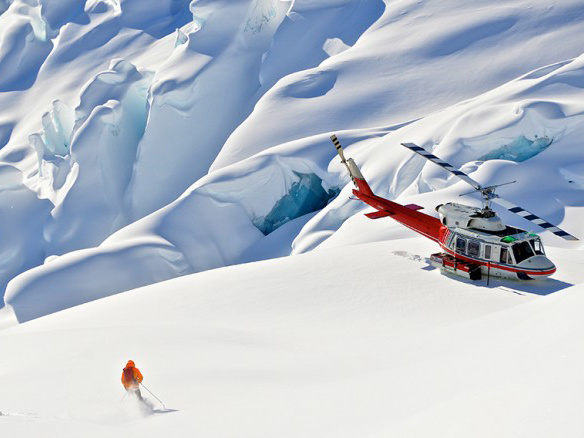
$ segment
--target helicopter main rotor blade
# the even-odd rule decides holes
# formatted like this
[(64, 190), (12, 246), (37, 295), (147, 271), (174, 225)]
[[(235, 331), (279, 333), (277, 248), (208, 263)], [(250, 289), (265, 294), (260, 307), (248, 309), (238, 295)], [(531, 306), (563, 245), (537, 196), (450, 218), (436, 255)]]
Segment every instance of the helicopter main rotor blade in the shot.
[(427, 151), (423, 148), (412, 143), (400, 143), (404, 146), (445, 169), (465, 181), (482, 194), (486, 204), (490, 199), (503, 207), (546, 230), (550, 231), (558, 236), (568, 240), (574, 241), (579, 239), (536, 215), (498, 196), (494, 193), (494, 189), (500, 186), (512, 183), (512, 182), (486, 187), (483, 187), (477, 182), (461, 171)]
[(579, 239), (547, 221), (528, 211), (498, 196), (493, 199), (493, 201), (510, 211), (537, 225), (542, 228), (553, 233), (558, 236), (571, 241), (579, 240)]
[(402, 145), (432, 162), (442, 167), (453, 174), (457, 176), (469, 184), (474, 188), (479, 191), (483, 192), (483, 188), (481, 185), (466, 174), (453, 166), (445, 162), (431, 153), (427, 151), (423, 148), (412, 143), (401, 143)]

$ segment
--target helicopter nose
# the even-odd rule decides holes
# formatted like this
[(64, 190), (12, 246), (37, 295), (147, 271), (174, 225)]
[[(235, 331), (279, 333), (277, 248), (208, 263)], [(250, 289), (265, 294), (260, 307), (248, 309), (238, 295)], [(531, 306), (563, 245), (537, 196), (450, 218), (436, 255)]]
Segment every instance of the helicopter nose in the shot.
[(546, 277), (550, 275), (555, 272), (556, 268), (554, 264), (546, 257), (542, 255), (536, 255), (525, 260), (521, 262), (518, 266), (524, 269), (547, 272), (537, 276), (539, 277)]

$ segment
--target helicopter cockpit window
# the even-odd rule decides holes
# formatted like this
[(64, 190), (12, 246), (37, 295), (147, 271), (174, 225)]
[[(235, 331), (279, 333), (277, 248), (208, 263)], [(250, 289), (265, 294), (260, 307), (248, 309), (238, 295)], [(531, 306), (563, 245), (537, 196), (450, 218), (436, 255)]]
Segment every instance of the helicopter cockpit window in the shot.
[(519, 263), (526, 259), (535, 255), (533, 250), (527, 241), (522, 241), (512, 245), (514, 255), (517, 263)]
[(465, 254), (466, 252), (466, 239), (465, 239), (458, 237), (456, 241), (456, 252), (459, 253)]
[(534, 250), (536, 255), (545, 255), (545, 254), (542, 243), (541, 242), (539, 239), (531, 239), (530, 242)]
[(474, 241), (470, 240), (468, 243), (468, 255), (475, 257), (479, 257), (480, 249), (480, 244), (478, 241)]

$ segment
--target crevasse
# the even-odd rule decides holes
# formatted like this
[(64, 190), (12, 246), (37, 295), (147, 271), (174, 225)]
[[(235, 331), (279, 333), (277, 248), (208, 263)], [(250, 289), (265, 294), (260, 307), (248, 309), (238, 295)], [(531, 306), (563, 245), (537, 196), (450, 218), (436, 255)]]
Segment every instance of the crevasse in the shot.
[(265, 216), (258, 217), (253, 220), (253, 224), (265, 235), (269, 234), (279, 227), (290, 221), (303, 215), (317, 211), (325, 207), (331, 199), (338, 195), (340, 189), (333, 189), (325, 190), (322, 185), (322, 181), (316, 174), (305, 174), (294, 172), (300, 179), (296, 182), (292, 184), (287, 194), (278, 200), (270, 212)]
[(480, 161), (484, 161), (498, 159), (508, 160), (518, 162), (523, 162), (537, 155), (550, 146), (553, 140), (546, 136), (540, 137), (536, 136), (534, 140), (530, 140), (522, 135), (509, 143), (494, 150), (486, 154), (479, 158)]

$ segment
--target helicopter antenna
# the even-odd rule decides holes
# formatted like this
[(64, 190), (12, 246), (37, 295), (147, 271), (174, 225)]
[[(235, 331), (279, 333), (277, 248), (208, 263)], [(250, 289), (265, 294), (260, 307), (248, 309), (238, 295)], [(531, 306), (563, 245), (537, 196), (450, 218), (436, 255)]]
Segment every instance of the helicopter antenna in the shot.
[(423, 148), (412, 143), (400, 143), (404, 146), (445, 169), (471, 185), (476, 191), (480, 192), (483, 199), (484, 207), (483, 211), (490, 210), (489, 203), (492, 201), (502, 206), (511, 212), (516, 214), (546, 230), (547, 230), (567, 240), (579, 240), (579, 239), (547, 221), (532, 213), (502, 198), (494, 192), (497, 187), (514, 183), (515, 181), (483, 187), (476, 181), (460, 170), (442, 160)]

